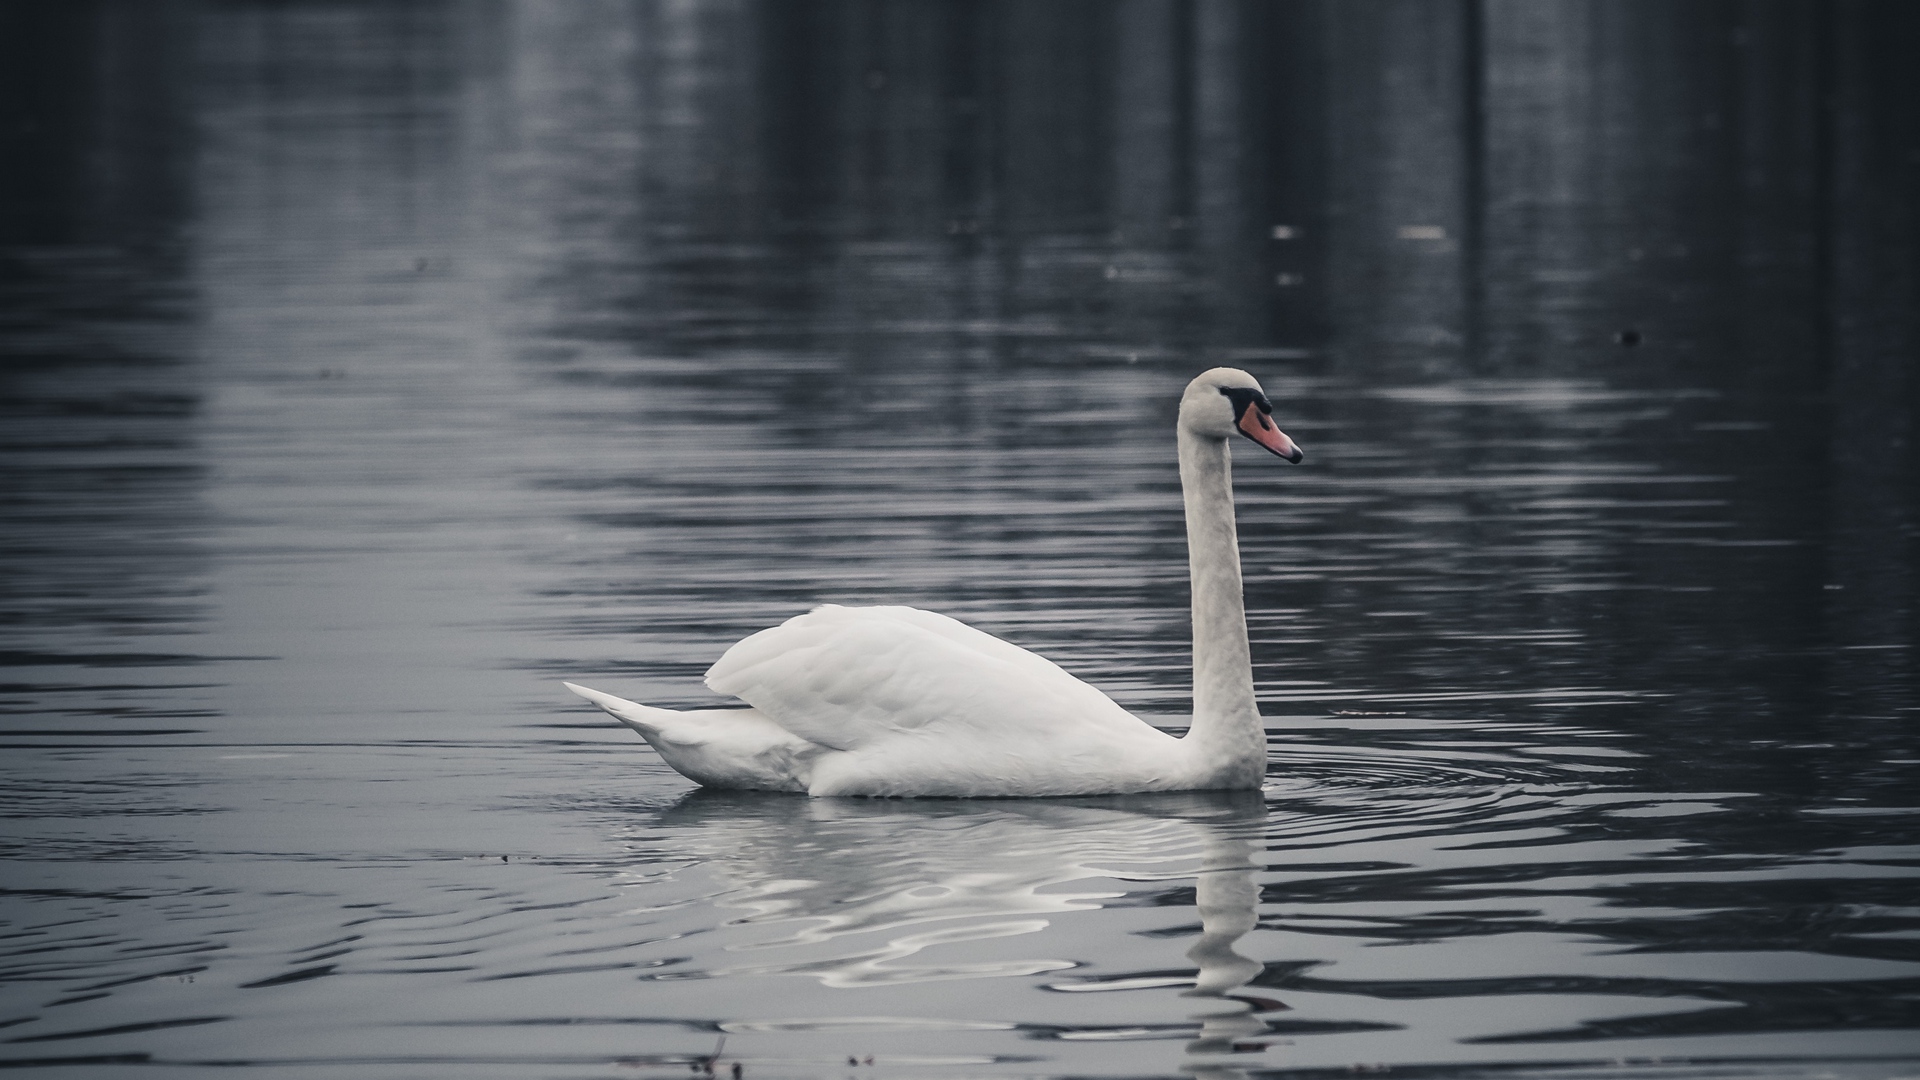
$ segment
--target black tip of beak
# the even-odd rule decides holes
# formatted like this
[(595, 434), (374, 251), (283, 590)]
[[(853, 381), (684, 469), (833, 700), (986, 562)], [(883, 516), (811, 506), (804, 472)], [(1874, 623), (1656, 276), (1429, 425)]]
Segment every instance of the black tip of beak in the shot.
[(1291, 455), (1286, 458), (1291, 464), (1299, 464), (1304, 458), (1304, 452), (1297, 447), (1295, 447)]

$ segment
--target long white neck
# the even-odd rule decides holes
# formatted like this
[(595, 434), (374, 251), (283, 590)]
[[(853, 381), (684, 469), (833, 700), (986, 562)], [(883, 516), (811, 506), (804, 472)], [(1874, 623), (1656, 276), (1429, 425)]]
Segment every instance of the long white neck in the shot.
[(1265, 736), (1254, 695), (1232, 492), (1229, 450), (1225, 440), (1194, 434), (1183, 425), (1178, 428), (1178, 457), (1184, 500), (1190, 562), (1193, 638), (1193, 723), (1185, 741), (1191, 743), (1197, 759), (1218, 768), (1219, 787), (1258, 787), (1265, 772)]

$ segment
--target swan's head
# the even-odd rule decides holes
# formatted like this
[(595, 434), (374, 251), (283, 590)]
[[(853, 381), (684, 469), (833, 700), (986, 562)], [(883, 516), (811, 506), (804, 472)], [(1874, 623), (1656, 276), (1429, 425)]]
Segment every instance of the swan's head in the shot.
[(1252, 375), (1237, 369), (1221, 367), (1203, 372), (1188, 385), (1181, 401), (1179, 423), (1182, 428), (1198, 435), (1225, 440), (1237, 433), (1250, 439), (1276, 455), (1296, 464), (1303, 460), (1303, 453), (1286, 434), (1280, 431), (1271, 418), (1272, 405)]

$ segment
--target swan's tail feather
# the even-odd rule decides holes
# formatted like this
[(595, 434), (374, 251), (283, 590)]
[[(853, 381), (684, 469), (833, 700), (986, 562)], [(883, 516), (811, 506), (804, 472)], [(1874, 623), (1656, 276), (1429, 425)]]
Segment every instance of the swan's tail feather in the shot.
[(646, 706), (567, 681), (563, 683), (569, 690), (596, 705), (644, 738), (670, 767), (701, 785), (732, 789), (808, 791), (803, 767), (820, 748), (789, 732), (750, 708), (683, 712)]
[(568, 690), (598, 706), (619, 721), (643, 736), (651, 738), (661, 736), (664, 728), (683, 716), (680, 712), (643, 705), (583, 686), (563, 681)]

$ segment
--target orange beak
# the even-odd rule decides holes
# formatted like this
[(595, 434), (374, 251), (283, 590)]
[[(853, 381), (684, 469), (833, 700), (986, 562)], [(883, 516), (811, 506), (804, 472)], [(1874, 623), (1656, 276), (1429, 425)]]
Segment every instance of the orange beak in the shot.
[(1275, 426), (1268, 414), (1250, 404), (1244, 411), (1238, 425), (1242, 433), (1274, 454), (1297, 465), (1305, 455), (1292, 440)]

